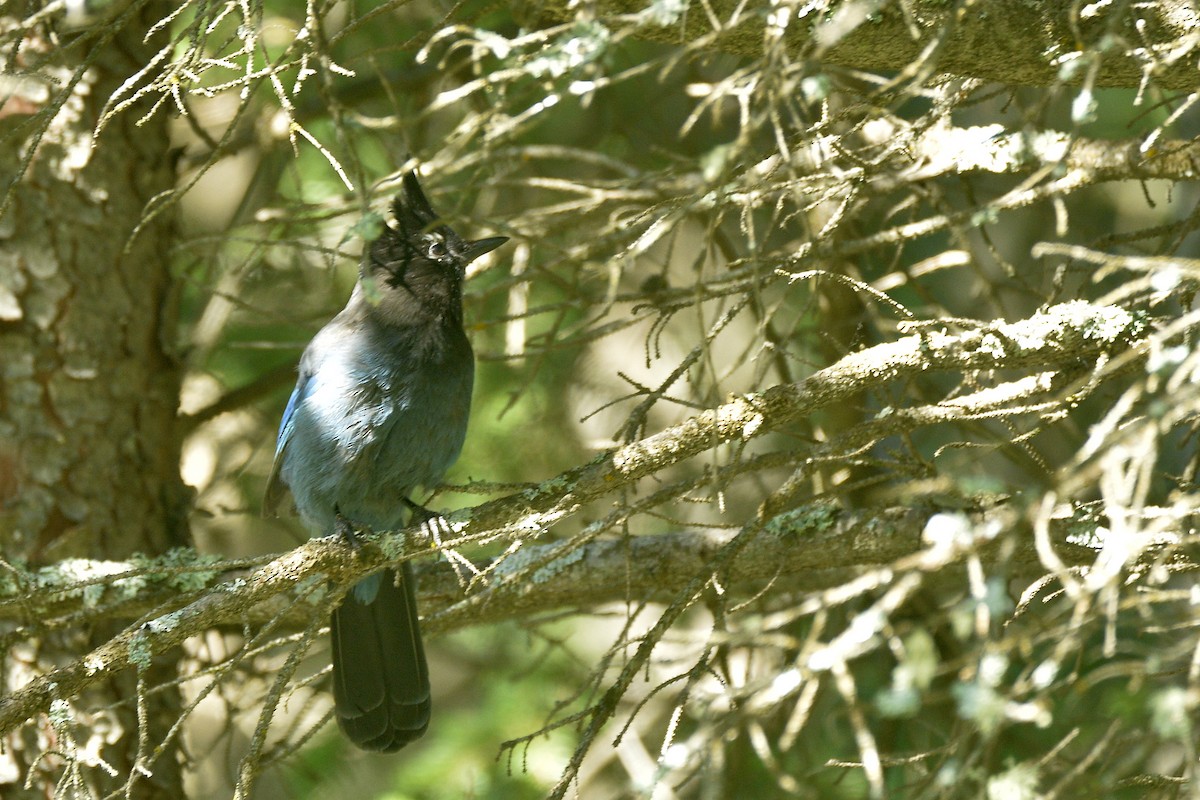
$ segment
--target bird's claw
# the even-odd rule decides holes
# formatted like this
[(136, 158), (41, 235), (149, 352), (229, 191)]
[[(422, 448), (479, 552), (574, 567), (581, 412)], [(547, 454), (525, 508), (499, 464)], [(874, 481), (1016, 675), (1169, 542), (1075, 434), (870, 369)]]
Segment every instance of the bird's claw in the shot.
[(339, 511), (335, 511), (335, 532), (355, 551), (361, 550), (362, 545), (357, 526)]

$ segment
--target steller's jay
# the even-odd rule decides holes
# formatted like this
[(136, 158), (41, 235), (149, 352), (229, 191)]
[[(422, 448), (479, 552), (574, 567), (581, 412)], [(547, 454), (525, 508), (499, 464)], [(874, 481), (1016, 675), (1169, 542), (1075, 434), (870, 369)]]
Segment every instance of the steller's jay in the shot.
[[(361, 262), (359, 279), (345, 308), (316, 335), (301, 356), (297, 384), (284, 411), (264, 504), (267, 513), (276, 509), (285, 489), (290, 490), (300, 517), (316, 536), (338, 532), (353, 542), (355, 525), (386, 531), (401, 527), (407, 509), (428, 514), (408, 498), (417, 486), (435, 486), (460, 453), (467, 426), (474, 374), (473, 352), (463, 329), (462, 288), (466, 265), (508, 240), (501, 236), (466, 242), (437, 219), (413, 172), (408, 172), (392, 207), (394, 223), (367, 247)], [(331, 621), (335, 711), (340, 727), (350, 740), (365, 750), (392, 752), (424, 734), (431, 710), (429, 676), (418, 624), (412, 567), (408, 563), (374, 574), (351, 587)]]

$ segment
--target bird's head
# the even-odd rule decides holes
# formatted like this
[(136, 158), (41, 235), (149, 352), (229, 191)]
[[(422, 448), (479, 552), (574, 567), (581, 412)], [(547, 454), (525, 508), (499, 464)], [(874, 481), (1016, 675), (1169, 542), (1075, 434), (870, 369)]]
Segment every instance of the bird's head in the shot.
[(394, 310), (414, 317), (461, 313), (461, 284), (468, 264), (506, 242), (508, 237), (493, 237), (477, 240), (465, 240), (440, 221), (423, 192), (414, 172), (404, 174), (402, 192), (395, 197), (392, 206), (392, 221), (380, 236), (371, 243), (363, 267), (363, 282), (371, 286), (380, 306), (395, 305)]

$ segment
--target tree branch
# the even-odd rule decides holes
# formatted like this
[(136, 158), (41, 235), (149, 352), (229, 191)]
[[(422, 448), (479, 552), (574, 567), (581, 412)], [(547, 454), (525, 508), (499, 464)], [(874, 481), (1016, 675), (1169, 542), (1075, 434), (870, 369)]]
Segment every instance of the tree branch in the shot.
[[(1058, 82), (1081, 83), (1094, 71), (1094, 86), (1138, 88), (1150, 74), (1162, 88), (1190, 91), (1195, 88), (1195, 41), (1196, 11), (1187, 4), (1170, 1), (1156, 4), (1094, 3), (1085, 8), (1052, 0), (980, 0), (950, 3), (939, 0), (909, 0), (893, 3), (828, 3), (798, 15), (790, 4), (744, 3), (733, 0), (709, 0), (702, 7), (657, 2), (648, 7), (644, 0), (609, 0), (599, 4), (598, 17), (607, 25), (630, 28), (638, 37), (758, 57), (775, 41), (781, 41), (793, 56), (861, 70), (912, 73), (912, 77), (949, 74), (1015, 85), (1048, 86)], [(554, 21), (574, 22), (577, 7), (562, 0), (538, 8)]]
[[(936, 370), (1045, 369), (1098, 362), (1102, 356), (1117, 353), (1138, 354), (1148, 347), (1146, 324), (1124, 309), (1074, 302), (1055, 306), (1017, 323), (996, 322), (957, 334), (931, 329), (849, 355), (802, 381), (739, 397), (651, 436), (600, 455), (595, 460), (521, 492), (451, 514), (446, 522), (456, 536), (446, 547), (505, 539), (524, 543), (585, 505), (722, 443), (752, 439), (804, 415), (890, 381)], [(0, 733), (128, 667), (146, 668), (151, 658), (214, 626), (244, 621), (260, 603), (277, 602), (298, 588), (309, 603), (321, 603), (321, 592), (310, 590), (327, 582), (342, 588), (389, 564), (413, 557), (424, 543), (417, 529), (369, 537), (360, 550), (352, 551), (336, 536), (313, 540), (233, 580), (215, 586), (185, 606), (134, 625), (79, 660), (36, 679), (0, 701)], [(600, 543), (581, 537), (506, 560), (472, 593), (430, 617), (432, 632), (562, 606), (580, 606), (668, 587), (671, 574), (693, 581), (707, 562), (708, 548), (725, 546), (721, 536), (678, 534), (680, 538), (650, 537)], [(846, 552), (854, 552), (859, 563), (885, 563), (918, 550), (923, 518), (910, 512), (869, 512), (861, 515), (833, 514), (829, 508), (814, 521), (809, 512), (788, 511), (757, 524), (773, 536), (756, 536), (758, 556), (740, 558), (734, 579), (769, 579), (785, 565), (797, 571), (846, 570)], [(616, 580), (613, 573), (626, 577), (634, 563), (644, 566), (644, 575)], [(9, 595), (26, 590), (19, 584)]]

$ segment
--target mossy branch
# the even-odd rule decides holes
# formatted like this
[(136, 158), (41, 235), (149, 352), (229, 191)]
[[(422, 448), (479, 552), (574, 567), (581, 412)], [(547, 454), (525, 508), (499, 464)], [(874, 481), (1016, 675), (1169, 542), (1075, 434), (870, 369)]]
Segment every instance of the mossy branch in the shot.
[[(1095, 366), (1119, 354), (1134, 358), (1148, 347), (1149, 329), (1144, 321), (1122, 308), (1074, 302), (1052, 307), (1018, 323), (993, 322), (959, 334), (926, 325), (920, 332), (852, 354), (799, 382), (741, 396), (651, 436), (607, 452), (590, 462), (523, 491), (450, 514), (446, 547), (505, 539), (525, 543), (583, 506), (725, 442), (750, 440), (800, 417), (885, 383), (937, 370), (967, 371), (1036, 368), (1040, 374), (1062, 368), (1078, 373), (1081, 364)], [(356, 552), (334, 536), (313, 540), (253, 568), (246, 574), (203, 589), (216, 565), (206, 562), (174, 570), (181, 575), (195, 575), (195, 586), (166, 585), (177, 600), (165, 614), (161, 605), (100, 647), (64, 667), (36, 679), (0, 701), (0, 734), (123, 669), (148, 665), (150, 659), (215, 626), (240, 623), (259, 614), (261, 604), (284, 602), (295, 589), (327, 583), (346, 587), (374, 570), (421, 553), (425, 540), (417, 528), (372, 537)], [(431, 632), (566, 607), (581, 607), (629, 595), (673, 590), (667, 574), (693, 581), (705, 568), (707, 553), (726, 544), (721, 536), (682, 533), (612, 542), (582, 539), (525, 550), (501, 563), (464, 598), (453, 586), (425, 591), (442, 599), (429, 606)], [(822, 507), (820, 521), (791, 507), (751, 522), (765, 532), (740, 557), (734, 580), (768, 580), (783, 571), (817, 573), (831, 570), (843, 579), (847, 569), (886, 563), (918, 552), (928, 512), (884, 511), (849, 514)], [(977, 412), (992, 415), (1010, 401), (1015, 414), (1048, 385), (1039, 379), (1012, 384), (1023, 389), (980, 392)], [(34, 613), (28, 585), (18, 582), (6, 605)], [(87, 588), (72, 596), (62, 585), (46, 590), (59, 604), (86, 597)], [(118, 589), (136, 598), (143, 587), (153, 595), (154, 581), (127, 583)], [(915, 424), (938, 422), (946, 417), (929, 411), (906, 416)], [(138, 564), (133, 572), (109, 577), (109, 582), (154, 572), (154, 565)], [(960, 398), (949, 402), (960, 415), (969, 403)], [(322, 593), (309, 591), (304, 595), (319, 603)]]

